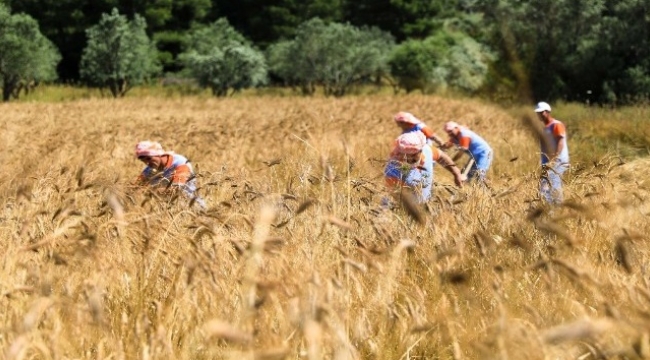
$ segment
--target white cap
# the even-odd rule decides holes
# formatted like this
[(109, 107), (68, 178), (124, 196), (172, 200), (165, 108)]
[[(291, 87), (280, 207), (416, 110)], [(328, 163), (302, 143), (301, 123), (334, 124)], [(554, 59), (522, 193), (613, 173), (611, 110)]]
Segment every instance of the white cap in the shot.
[(536, 107), (535, 112), (538, 113), (545, 111), (551, 112), (551, 108), (549, 104), (545, 102), (539, 102)]

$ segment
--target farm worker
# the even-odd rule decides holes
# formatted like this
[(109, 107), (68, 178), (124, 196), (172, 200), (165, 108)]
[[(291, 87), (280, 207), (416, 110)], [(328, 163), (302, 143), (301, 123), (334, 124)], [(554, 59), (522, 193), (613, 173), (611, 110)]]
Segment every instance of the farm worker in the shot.
[(545, 201), (551, 204), (557, 204), (563, 201), (562, 186), (562, 176), (569, 166), (569, 153), (565, 125), (561, 122), (551, 116), (551, 108), (549, 104), (545, 102), (539, 102), (536, 107), (535, 110), (539, 119), (544, 125), (544, 132), (545, 138), (540, 139), (541, 151), (541, 163), (543, 171), (540, 180), (540, 193)]
[(449, 156), (437, 148), (433, 148), (426, 143), (426, 137), (420, 132), (411, 132), (400, 135), (396, 140), (394, 148), (390, 155), (389, 160), (384, 170), (385, 179), (389, 188), (404, 187), (408, 187), (412, 189), (416, 195), (419, 202), (421, 203), (429, 200), (432, 194), (432, 187), (434, 175), (434, 167), (435, 163), (439, 163), (453, 174), (456, 185), (460, 187), (462, 184), (461, 174), (459, 169), (454, 163)]
[(147, 165), (137, 179), (136, 183), (140, 185), (148, 185), (165, 190), (174, 191), (182, 191), (194, 203), (204, 210), (205, 204), (203, 199), (196, 194), (196, 187), (195, 176), (191, 164), (187, 158), (171, 151), (164, 151), (160, 143), (149, 141), (141, 141), (136, 145), (135, 152), (135, 156)]
[(492, 150), (488, 143), (480, 136), (466, 127), (462, 126), (455, 122), (450, 121), (444, 124), (444, 130), (449, 136), (449, 141), (442, 148), (448, 148), (455, 145), (462, 150), (454, 156), (454, 161), (458, 160), (463, 154), (468, 154), (473, 161), (466, 180), (476, 179), (485, 185), (487, 172), (492, 162)]
[(398, 126), (402, 129), (402, 133), (414, 132), (418, 131), (425, 135), (429, 144), (431, 144), (431, 141), (435, 142), (439, 146), (443, 145), (442, 139), (436, 135), (434, 131), (411, 113), (407, 112), (399, 112), (394, 115), (394, 120)]

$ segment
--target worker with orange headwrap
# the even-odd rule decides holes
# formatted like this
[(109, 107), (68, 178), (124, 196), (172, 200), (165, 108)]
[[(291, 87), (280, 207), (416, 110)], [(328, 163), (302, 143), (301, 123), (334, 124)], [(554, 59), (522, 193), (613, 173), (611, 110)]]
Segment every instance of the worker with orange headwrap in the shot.
[(182, 191), (191, 201), (200, 207), (205, 209), (205, 203), (203, 199), (196, 194), (196, 185), (195, 176), (191, 164), (187, 158), (171, 151), (165, 151), (159, 142), (141, 141), (136, 145), (135, 154), (136, 158), (146, 164), (146, 166), (139, 176), (136, 182), (140, 185), (148, 185), (171, 191)]
[(435, 134), (435, 132), (422, 121), (416, 117), (411, 113), (401, 111), (394, 115), (394, 120), (400, 129), (402, 129), (402, 133), (417, 132), (421, 132), (427, 138), (427, 142), (431, 145), (431, 141), (435, 142), (439, 146), (443, 145), (443, 140)]
[(462, 176), (459, 169), (448, 155), (436, 148), (433, 148), (426, 143), (426, 137), (420, 132), (409, 132), (399, 136), (396, 140), (388, 162), (384, 170), (385, 179), (387, 184), (390, 188), (407, 187), (413, 190), (419, 202), (425, 202), (431, 198), (434, 173), (434, 166), (437, 162), (450, 172), (454, 177), (454, 181), (457, 186), (462, 186)]

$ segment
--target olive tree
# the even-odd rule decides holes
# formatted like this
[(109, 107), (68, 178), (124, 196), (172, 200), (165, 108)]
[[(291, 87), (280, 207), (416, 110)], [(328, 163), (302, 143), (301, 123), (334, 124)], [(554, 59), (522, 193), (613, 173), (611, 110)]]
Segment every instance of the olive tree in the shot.
[(114, 97), (122, 97), (132, 88), (145, 82), (161, 71), (156, 49), (154, 44), (146, 34), (146, 23), (143, 17), (136, 14), (132, 20), (128, 20), (124, 15), (119, 14), (118, 9), (113, 9), (110, 14), (103, 14), (98, 24), (93, 26), (86, 31), (88, 42), (83, 51), (80, 64), (80, 77), (90, 85), (104, 89), (108, 88)]
[(326, 95), (341, 96), (345, 95), (352, 86), (382, 75), (388, 72), (388, 57), (394, 45), (394, 40), (392, 36), (375, 28), (358, 28), (349, 24), (333, 23), (328, 24), (317, 17), (300, 25), (294, 39), (277, 43), (271, 46), (268, 51), (268, 56), (272, 73), (290, 84), (300, 86), (304, 94), (313, 94), (316, 85), (322, 85)]
[(242, 35), (232, 28), (226, 19), (222, 18), (209, 25), (196, 25), (189, 32), (184, 51), (178, 56), (185, 67), (185, 71), (198, 82), (199, 86), (210, 89), (215, 96), (226, 96), (247, 88), (263, 85), (267, 82), (267, 67), (266, 60), (262, 52), (253, 47), (251, 43)]
[(442, 30), (423, 40), (408, 40), (397, 46), (390, 59), (391, 75), (395, 78), (397, 85), (407, 91), (419, 90), (425, 93), (434, 91), (447, 89), (470, 94), (479, 90), (486, 80), (490, 64), (495, 58), (491, 51), (485, 46), (466, 35), (460, 32)]
[(5, 102), (18, 97), (21, 89), (33, 83), (55, 80), (57, 78), (56, 67), (61, 57), (55, 46), (45, 37), (41, 33), (37, 22), (29, 16), (24, 14), (11, 14), (8, 8), (0, 3), (0, 80), (2, 84), (2, 98)]
[(435, 88), (436, 84), (435, 78), (436, 54), (435, 50), (427, 45), (424, 41), (418, 40), (407, 40), (396, 47), (390, 60), (391, 75), (395, 78), (397, 87), (404, 89), (408, 93), (415, 90), (419, 90), (426, 93)]

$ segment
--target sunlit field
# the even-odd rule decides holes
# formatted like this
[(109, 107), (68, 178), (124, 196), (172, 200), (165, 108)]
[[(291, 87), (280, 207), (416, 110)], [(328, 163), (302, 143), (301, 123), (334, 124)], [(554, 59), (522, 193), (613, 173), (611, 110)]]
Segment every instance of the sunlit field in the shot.
[[(567, 124), (573, 168), (565, 176), (565, 205), (549, 210), (538, 198), (539, 156), (533, 107), (506, 110), (483, 102), (416, 95), (373, 95), (339, 99), (265, 96), (218, 99), (206, 97), (130, 97), (118, 100), (90, 98), (64, 102), (19, 102), (0, 105), (0, 148), (4, 165), (0, 182), (0, 248), (4, 256), (0, 274), (0, 345), (4, 359), (603, 359), (650, 359), (649, 207), (650, 179), (648, 108), (605, 110), (558, 104), (552, 113)], [(381, 173), (393, 139), (400, 133), (391, 116), (401, 110), (413, 112), (441, 135), (443, 122), (453, 120), (469, 126), (491, 143), (495, 152), (490, 189), (467, 187), (457, 190), (448, 172), (436, 167), (434, 198), (419, 209), (382, 209), (379, 203), (387, 193)], [(193, 161), (200, 190), (209, 207), (204, 212), (189, 207), (183, 196), (168, 198), (132, 185), (144, 165), (133, 156), (136, 142), (151, 139)]]

